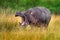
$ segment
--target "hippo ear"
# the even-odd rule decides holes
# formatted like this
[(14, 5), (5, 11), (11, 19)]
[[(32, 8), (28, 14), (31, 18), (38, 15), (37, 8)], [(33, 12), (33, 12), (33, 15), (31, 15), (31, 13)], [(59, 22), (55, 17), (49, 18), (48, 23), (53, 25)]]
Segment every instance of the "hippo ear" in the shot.
[(30, 10), (30, 14), (33, 14), (35, 12), (31, 11)]
[(29, 13), (32, 14), (33, 14), (33, 12)]
[(31, 10), (28, 10), (24, 13), (33, 14), (35, 12)]

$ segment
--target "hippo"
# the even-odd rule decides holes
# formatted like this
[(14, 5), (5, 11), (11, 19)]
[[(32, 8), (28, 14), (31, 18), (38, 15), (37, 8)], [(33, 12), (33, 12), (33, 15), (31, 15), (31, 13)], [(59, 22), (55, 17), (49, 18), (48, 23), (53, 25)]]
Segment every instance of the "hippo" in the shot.
[[(51, 14), (50, 10), (44, 7), (33, 7), (35, 8), (31, 8), (27, 10), (20, 12), (16, 12), (15, 17), (19, 17), (18, 16), (22, 17), (22, 21), (23, 19), (22, 23), (19, 23), (21, 26), (34, 25), (36, 26), (36, 24), (39, 28), (43, 23), (44, 25), (44, 27), (47, 28), (49, 23), (51, 19)], [(32, 27), (34, 26), (30, 26)]]

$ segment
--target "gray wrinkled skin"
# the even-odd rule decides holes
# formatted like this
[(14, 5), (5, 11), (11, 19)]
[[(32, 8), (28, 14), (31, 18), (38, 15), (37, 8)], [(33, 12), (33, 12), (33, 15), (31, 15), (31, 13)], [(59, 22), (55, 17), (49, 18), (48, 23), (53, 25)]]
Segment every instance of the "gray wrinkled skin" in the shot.
[[(24, 22), (22, 26), (25, 25), (32, 25), (30, 24), (34, 25), (38, 25), (41, 26), (39, 25), (44, 24), (45, 27), (47, 27), (51, 19), (51, 13), (49, 9), (42, 7), (33, 7), (35, 8), (31, 8), (27, 10), (24, 12), (18, 12), (14, 15), (16, 16), (20, 16), (24, 19), (23, 23)], [(21, 22), (21, 24), (22, 24), (22, 23)]]

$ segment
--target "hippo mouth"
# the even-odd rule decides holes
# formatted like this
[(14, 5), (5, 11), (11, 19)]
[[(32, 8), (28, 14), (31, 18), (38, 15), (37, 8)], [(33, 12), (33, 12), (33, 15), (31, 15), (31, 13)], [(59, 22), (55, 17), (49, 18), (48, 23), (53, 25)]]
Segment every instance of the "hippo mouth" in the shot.
[(19, 24), (22, 26), (26, 25), (25, 24), (25, 19), (26, 18), (22, 17), (22, 22)]
[(22, 17), (22, 22), (20, 24), (21, 26), (25, 26), (29, 25), (29, 23), (26, 17)]

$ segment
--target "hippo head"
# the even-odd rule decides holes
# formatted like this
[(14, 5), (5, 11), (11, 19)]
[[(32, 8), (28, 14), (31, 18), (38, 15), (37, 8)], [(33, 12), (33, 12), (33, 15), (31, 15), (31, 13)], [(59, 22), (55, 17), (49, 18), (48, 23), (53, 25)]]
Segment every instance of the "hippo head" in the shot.
[(21, 12), (16, 12), (15, 17), (19, 16), (22, 17), (25, 15)]
[(29, 24), (27, 17), (24, 15), (24, 12), (16, 12), (15, 17), (16, 17), (20, 16), (22, 18), (22, 22), (20, 24), (20, 22), (18, 23), (22, 26), (25, 26)]

